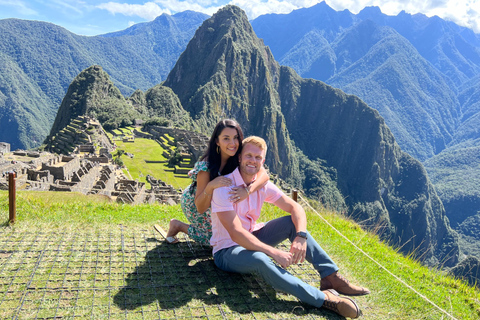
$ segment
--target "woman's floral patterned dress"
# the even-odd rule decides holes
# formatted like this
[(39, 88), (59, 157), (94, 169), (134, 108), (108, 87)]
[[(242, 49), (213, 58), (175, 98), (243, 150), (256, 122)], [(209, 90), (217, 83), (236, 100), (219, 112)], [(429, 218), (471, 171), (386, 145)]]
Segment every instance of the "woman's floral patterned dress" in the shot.
[(196, 182), (198, 173), (202, 171), (208, 172), (208, 161), (198, 161), (193, 168), (188, 174), (193, 181), (184, 191), (181, 198), (181, 207), (184, 214), (190, 223), (188, 230), (188, 236), (197, 242), (208, 245), (212, 235), (211, 218), (211, 210), (210, 206), (204, 213), (199, 213), (195, 205), (195, 197), (197, 186)]

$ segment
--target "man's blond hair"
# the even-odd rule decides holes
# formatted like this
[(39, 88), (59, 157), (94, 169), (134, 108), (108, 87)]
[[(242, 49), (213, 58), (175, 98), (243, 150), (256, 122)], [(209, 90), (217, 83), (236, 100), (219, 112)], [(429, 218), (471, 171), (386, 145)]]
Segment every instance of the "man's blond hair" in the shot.
[(244, 146), (248, 143), (250, 143), (258, 147), (262, 150), (264, 151), (264, 152), (266, 156), (267, 149), (267, 145), (264, 139), (260, 137), (256, 136), (249, 136), (242, 141), (242, 146)]

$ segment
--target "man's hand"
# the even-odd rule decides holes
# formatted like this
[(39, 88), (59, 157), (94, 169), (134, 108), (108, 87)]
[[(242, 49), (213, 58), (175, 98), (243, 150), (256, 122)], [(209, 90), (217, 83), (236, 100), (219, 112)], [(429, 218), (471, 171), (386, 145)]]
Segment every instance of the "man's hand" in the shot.
[(281, 267), (285, 269), (292, 264), (292, 259), (293, 255), (289, 252), (285, 252), (281, 250), (275, 249), (275, 251), (271, 256)]
[(292, 255), (292, 260), (291, 264), (303, 263), (305, 261), (307, 245), (307, 240), (305, 239), (306, 238), (296, 237), (292, 243), (291, 247), (290, 252)]

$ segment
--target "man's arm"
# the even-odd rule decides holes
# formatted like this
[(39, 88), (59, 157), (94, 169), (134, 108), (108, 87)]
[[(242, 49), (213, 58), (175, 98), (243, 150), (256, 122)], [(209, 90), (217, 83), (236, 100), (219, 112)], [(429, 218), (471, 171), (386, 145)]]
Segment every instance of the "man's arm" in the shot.
[(222, 224), (226, 229), (234, 242), (248, 250), (255, 251), (259, 251), (264, 253), (271, 257), (284, 268), (287, 268), (292, 262), (292, 254), (289, 252), (285, 252), (268, 245), (262, 242), (248, 231), (243, 228), (240, 220), (234, 211), (225, 211), (223, 212), (217, 212), (217, 215)]
[[(306, 215), (303, 207), (292, 199), (285, 195), (282, 195), (274, 204), (282, 210), (287, 212), (291, 214), (293, 224), (295, 225), (297, 232), (304, 231), (305, 233), (307, 224)], [(292, 243), (290, 251), (293, 255), (292, 264), (296, 264), (300, 262), (304, 262), (306, 254), (307, 241), (304, 238), (296, 237)]]

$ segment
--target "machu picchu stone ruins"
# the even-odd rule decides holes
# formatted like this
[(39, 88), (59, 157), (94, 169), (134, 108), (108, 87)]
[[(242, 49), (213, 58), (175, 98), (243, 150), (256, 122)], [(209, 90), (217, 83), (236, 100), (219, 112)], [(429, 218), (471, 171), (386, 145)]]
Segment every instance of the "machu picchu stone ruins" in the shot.
[[(176, 204), (180, 201), (181, 191), (153, 176), (147, 175), (147, 183), (132, 179), (125, 174), (121, 167), (113, 161), (112, 153), (116, 150), (115, 139), (134, 143), (136, 137), (154, 140), (165, 150), (163, 156), (168, 159), (175, 148), (180, 155), (180, 160), (177, 166), (171, 170), (177, 175), (187, 177), (188, 172), (205, 150), (208, 142), (208, 137), (197, 133), (181, 129), (156, 126), (148, 126), (140, 130), (136, 128), (132, 130), (131, 135), (109, 135), (98, 121), (90, 117), (84, 116), (78, 116), (49, 140), (45, 147), (44, 151), (30, 151), (18, 150), (11, 152), (8, 144), (0, 143), (0, 189), (8, 189), (8, 173), (16, 172), (16, 189), (27, 190), (77, 192), (84, 194), (99, 194), (109, 197), (114, 201), (133, 204), (150, 203)], [(145, 163), (160, 163), (165, 161), (150, 159), (144, 159)], [(124, 154), (132, 158), (135, 154)]]

